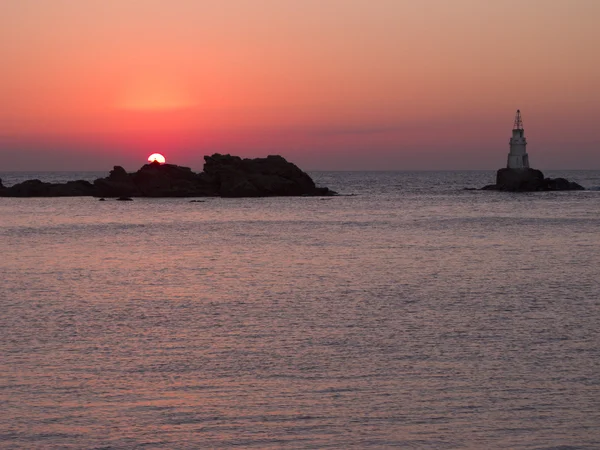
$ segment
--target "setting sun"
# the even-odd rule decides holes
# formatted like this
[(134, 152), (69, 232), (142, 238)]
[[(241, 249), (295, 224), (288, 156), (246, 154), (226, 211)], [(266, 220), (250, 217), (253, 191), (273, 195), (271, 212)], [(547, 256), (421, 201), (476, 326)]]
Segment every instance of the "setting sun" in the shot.
[(155, 154), (151, 154), (148, 158), (148, 161), (151, 163), (156, 161), (157, 162), (161, 164), (164, 164), (166, 161), (165, 157), (161, 154), (157, 153), (153, 153)]

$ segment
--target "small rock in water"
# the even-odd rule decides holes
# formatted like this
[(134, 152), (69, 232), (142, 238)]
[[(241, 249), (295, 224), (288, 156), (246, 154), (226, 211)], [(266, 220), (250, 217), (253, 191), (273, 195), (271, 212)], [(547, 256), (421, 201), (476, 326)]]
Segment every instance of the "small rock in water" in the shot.
[(101, 198), (97, 201), (105, 201), (105, 198)]
[(133, 199), (129, 197), (126, 197), (122, 196), (117, 198), (117, 201), (133, 201)]

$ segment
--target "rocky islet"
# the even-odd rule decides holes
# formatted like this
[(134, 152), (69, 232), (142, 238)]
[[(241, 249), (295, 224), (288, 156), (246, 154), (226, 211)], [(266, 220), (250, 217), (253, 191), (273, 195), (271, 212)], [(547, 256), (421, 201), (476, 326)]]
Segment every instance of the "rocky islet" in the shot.
[(577, 183), (568, 180), (564, 178), (546, 178), (541, 170), (530, 168), (517, 169), (509, 168), (502, 168), (497, 171), (495, 184), (486, 186), (481, 189), (486, 190), (490, 190), (512, 192), (560, 191), (579, 190), (584, 190), (585, 188)]
[(265, 158), (244, 159), (237, 156), (214, 154), (205, 158), (204, 172), (196, 173), (189, 168), (171, 164), (162, 164), (155, 162), (145, 165), (134, 173), (129, 173), (119, 166), (115, 166), (110, 172), (108, 177), (96, 179), (93, 183), (84, 180), (70, 181), (66, 183), (49, 183), (38, 180), (28, 180), (9, 187), (4, 187), (0, 181), (0, 197), (51, 197), (74, 196), (93, 196), (103, 198), (156, 197), (257, 197), (280, 196), (331, 196), (337, 194), (326, 187), (317, 187), (311, 177), (292, 163), (277, 155), (271, 155)]

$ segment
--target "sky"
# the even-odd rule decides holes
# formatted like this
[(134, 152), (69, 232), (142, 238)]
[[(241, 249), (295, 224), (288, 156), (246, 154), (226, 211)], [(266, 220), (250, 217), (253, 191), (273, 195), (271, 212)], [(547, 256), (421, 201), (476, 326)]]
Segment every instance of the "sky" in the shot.
[(417, 170), (496, 169), (505, 165), (515, 110), (521, 109), (531, 162), (538, 169), (600, 169), (600, 0), (301, 0), (2, 0), (0, 6), (0, 170), (109, 170), (114, 164), (137, 170), (154, 151), (164, 154), (168, 162), (202, 170), (203, 156), (217, 152), (252, 157), (280, 154), (306, 170)]

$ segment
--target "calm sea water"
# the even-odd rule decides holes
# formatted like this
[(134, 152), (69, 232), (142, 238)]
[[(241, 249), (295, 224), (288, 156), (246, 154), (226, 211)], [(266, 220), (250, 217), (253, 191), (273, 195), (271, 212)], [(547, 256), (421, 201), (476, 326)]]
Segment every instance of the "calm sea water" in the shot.
[[(600, 191), (514, 194), (462, 190), (493, 183), (494, 172), (313, 173), (318, 183), (352, 196), (323, 198), (211, 199), (195, 204), (186, 199), (137, 199), (133, 202), (99, 201), (89, 198), (20, 199), (0, 198), (0, 448), (174, 449), (179, 448), (269, 448), (600, 449)], [(589, 188), (600, 188), (600, 171), (548, 174), (565, 175)], [(104, 174), (37, 174), (46, 181), (96, 177)], [(32, 175), (3, 173), (1, 177), (8, 186)]]

